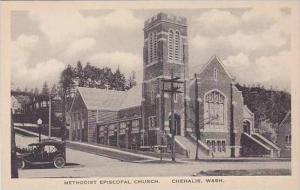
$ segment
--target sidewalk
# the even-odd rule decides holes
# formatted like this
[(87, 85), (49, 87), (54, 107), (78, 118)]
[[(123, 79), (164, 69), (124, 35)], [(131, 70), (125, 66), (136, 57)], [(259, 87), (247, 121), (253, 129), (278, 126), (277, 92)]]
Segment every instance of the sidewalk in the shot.
[(266, 158), (260, 157), (238, 157), (236, 158), (210, 158), (200, 159), (197, 161), (214, 162), (253, 162), (257, 161), (261, 162), (276, 161), (291, 161), (291, 158), (270, 158), (264, 157)]
[(115, 148), (105, 147), (103, 146), (80, 142), (70, 141), (66, 141), (67, 148), (70, 148), (75, 150), (79, 150), (85, 152), (102, 156), (120, 160), (121, 161), (131, 162), (142, 161), (150, 161), (159, 160), (159, 158), (142, 154), (135, 153)]

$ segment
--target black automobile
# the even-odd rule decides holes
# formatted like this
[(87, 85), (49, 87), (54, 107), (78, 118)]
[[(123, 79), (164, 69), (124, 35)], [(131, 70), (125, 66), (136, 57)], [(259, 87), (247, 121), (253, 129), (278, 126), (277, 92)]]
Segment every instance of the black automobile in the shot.
[(28, 166), (39, 165), (48, 165), (52, 164), (57, 168), (63, 168), (65, 164), (66, 153), (65, 152), (65, 142), (61, 141), (51, 140), (43, 140), (42, 142), (29, 144), (27, 148), (17, 151), (17, 158), (18, 168), (22, 169)]

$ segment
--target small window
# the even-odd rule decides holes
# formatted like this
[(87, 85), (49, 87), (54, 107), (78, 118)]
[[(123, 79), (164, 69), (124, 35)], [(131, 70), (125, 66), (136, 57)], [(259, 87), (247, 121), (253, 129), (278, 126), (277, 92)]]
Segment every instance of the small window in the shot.
[(285, 137), (286, 144), (291, 144), (291, 135), (289, 135)]
[(225, 152), (226, 152), (226, 145), (225, 141), (222, 141), (222, 151)]
[(217, 146), (218, 152), (222, 152), (221, 141), (217, 141)]
[(177, 103), (178, 97), (178, 96), (175, 92), (174, 97), (174, 102)]
[(150, 94), (150, 100), (151, 104), (154, 104), (155, 102), (155, 98), (154, 91), (151, 91)]
[(212, 151), (215, 152), (216, 152), (216, 146), (215, 148), (216, 143), (213, 139), (212, 144)]
[(156, 128), (156, 116), (150, 116), (148, 119), (149, 128)]
[(218, 72), (216, 68), (214, 70), (214, 80), (217, 80), (218, 74)]
[(48, 153), (52, 153), (57, 152), (57, 148), (55, 146), (51, 145), (45, 145), (44, 148), (44, 152)]

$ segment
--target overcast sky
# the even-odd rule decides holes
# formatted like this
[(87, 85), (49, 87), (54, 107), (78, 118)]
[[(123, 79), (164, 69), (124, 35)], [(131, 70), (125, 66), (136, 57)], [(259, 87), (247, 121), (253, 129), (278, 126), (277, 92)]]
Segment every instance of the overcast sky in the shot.
[(40, 88), (45, 80), (52, 84), (58, 82), (60, 72), (69, 64), (75, 65), (79, 59), (84, 65), (87, 61), (93, 65), (101, 67), (106, 66), (110, 67), (114, 70), (119, 66), (122, 72), (129, 74), (134, 70), (139, 81), (142, 79), (142, 72), (143, 24), (145, 20), (161, 11), (185, 17), (188, 19), (189, 60), (190, 76), (195, 72), (199, 71), (202, 65), (206, 63), (212, 55), (217, 55), (227, 68), (230, 73), (235, 76), (238, 82), (249, 84), (259, 83), (285, 90), (290, 90), (290, 72), (289, 67), (291, 63), (290, 42), (290, 12), (287, 8), (266, 10), (250, 9), (214, 9), (174, 10), (114, 10), (54, 11), (13, 11), (11, 27), (12, 35), (12, 78), (13, 88)]

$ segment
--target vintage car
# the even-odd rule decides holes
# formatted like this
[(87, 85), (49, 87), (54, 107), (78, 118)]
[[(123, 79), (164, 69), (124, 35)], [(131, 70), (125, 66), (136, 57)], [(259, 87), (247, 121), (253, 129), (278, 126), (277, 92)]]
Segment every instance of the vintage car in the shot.
[(28, 166), (39, 165), (48, 165), (52, 164), (57, 168), (63, 168), (65, 164), (65, 160), (66, 156), (65, 151), (65, 142), (61, 141), (51, 140), (43, 140), (42, 142), (29, 144), (27, 148), (22, 150), (17, 153), (17, 160), (18, 168), (22, 169)]

